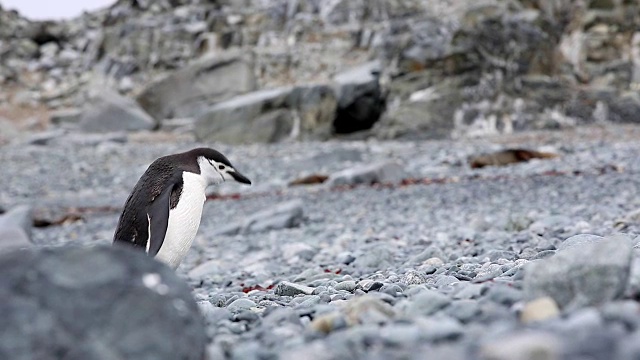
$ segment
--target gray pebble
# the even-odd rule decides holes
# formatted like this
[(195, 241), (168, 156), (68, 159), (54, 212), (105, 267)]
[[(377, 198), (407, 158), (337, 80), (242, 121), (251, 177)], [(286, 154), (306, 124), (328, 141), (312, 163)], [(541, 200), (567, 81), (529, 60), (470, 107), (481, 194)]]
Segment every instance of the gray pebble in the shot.
[[(413, 270), (408, 270), (402, 277), (400, 281), (404, 284), (409, 285), (415, 285), (424, 284), (427, 280), (425, 276), (420, 272)], [(435, 268), (432, 270), (435, 271)]]
[(484, 284), (480, 284), (465, 282), (461, 282), (456, 284), (454, 292), (452, 295), (452, 299), (477, 299), (481, 296), (488, 290), (488, 286)]
[(459, 282), (459, 281), (456, 277), (448, 275), (444, 275), (446, 276), (439, 276), (436, 281), (435, 286), (439, 288), (451, 285), (451, 284)]
[(423, 316), (427, 316), (433, 314), (447, 306), (451, 301), (448, 297), (434, 290), (430, 290), (426, 289), (417, 294), (408, 301), (404, 301), (404, 312), (408, 317)]
[(509, 307), (519, 301), (523, 300), (523, 293), (519, 290), (509, 286), (503, 285), (496, 285), (498, 286), (493, 286), (488, 289), (487, 294), (488, 299), (502, 305)]
[(237, 312), (241, 310), (247, 310), (249, 309), (257, 306), (257, 304), (253, 301), (249, 299), (245, 298), (239, 298), (230, 303), (227, 307), (228, 310), (232, 312)]
[(307, 286), (289, 282), (283, 281), (276, 286), (275, 291), (275, 295), (286, 296), (294, 296), (299, 294), (303, 294), (310, 295), (314, 292), (314, 288)]
[(483, 257), (487, 257), (490, 261), (497, 261), (498, 259), (502, 259), (513, 260), (517, 259), (517, 256), (515, 252), (506, 250), (490, 250), (490, 251), (484, 254)]
[(357, 285), (355, 281), (351, 280), (347, 280), (349, 281), (344, 281), (339, 283), (334, 286), (335, 290), (342, 290), (350, 292), (353, 292), (356, 288)]
[(583, 246), (587, 244), (596, 243), (603, 240), (605, 238), (597, 235), (587, 234), (579, 234), (570, 237), (563, 241), (558, 247), (559, 251), (579, 246)]
[(463, 335), (464, 331), (463, 326), (456, 320), (447, 316), (436, 316), (417, 320), (417, 323), (421, 331), (421, 338), (427, 341), (435, 341), (454, 340)]
[(248, 310), (238, 310), (240, 311), (232, 316), (233, 321), (239, 321), (254, 322), (258, 320), (259, 320), (259, 315), (252, 311)]
[(317, 295), (310, 295), (304, 297), (304, 301), (300, 302), (299, 305), (301, 307), (310, 307), (314, 306), (318, 304), (322, 301), (321, 297)]
[(552, 256), (555, 255), (556, 251), (557, 250), (544, 250), (539, 252), (530, 260), (533, 260), (544, 259)]
[(457, 319), (463, 323), (465, 323), (471, 320), (481, 312), (477, 300), (455, 300), (449, 304), (445, 311), (445, 313), (452, 317)]
[(212, 304), (208, 301), (199, 301), (198, 304), (200, 311), (209, 324), (215, 324), (222, 320), (227, 320), (231, 319), (232, 314), (228, 309), (217, 307)]

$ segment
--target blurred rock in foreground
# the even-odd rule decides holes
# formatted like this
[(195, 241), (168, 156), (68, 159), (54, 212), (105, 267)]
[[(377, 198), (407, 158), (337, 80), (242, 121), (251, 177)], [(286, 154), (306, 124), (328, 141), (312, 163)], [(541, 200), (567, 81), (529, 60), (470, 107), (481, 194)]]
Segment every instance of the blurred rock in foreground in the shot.
[(2, 255), (0, 259), (0, 271), (3, 275), (0, 281), (0, 317), (4, 320), (0, 330), (0, 359), (117, 359), (124, 358), (147, 359), (203, 359), (206, 342), (204, 324), (189, 287), (168, 268), (142, 254), (118, 247), (99, 246), (91, 248), (74, 247), (24, 250)]

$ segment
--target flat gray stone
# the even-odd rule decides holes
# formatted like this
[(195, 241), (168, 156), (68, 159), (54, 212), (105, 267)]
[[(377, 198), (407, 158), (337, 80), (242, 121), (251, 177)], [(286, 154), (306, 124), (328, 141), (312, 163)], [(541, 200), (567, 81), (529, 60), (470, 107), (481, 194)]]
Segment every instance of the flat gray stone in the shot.
[(19, 205), (0, 215), (0, 228), (17, 227), (21, 229), (30, 237), (33, 225), (33, 221), (32, 214), (33, 210), (31, 206), (27, 205)]
[(346, 280), (348, 281), (343, 281), (335, 285), (334, 289), (337, 290), (342, 290), (350, 292), (352, 292), (356, 289), (357, 285), (355, 281), (351, 280)]
[(33, 222), (32, 215), (32, 208), (27, 205), (21, 205), (13, 208), (0, 216), (0, 253), (22, 248), (26, 248), (32, 246), (31, 237), (31, 231)]
[(115, 131), (117, 132), (95, 133), (69, 133), (59, 138), (54, 139), (52, 142), (56, 143), (65, 143), (67, 144), (71, 143), (83, 146), (96, 146), (104, 143), (125, 144), (128, 140), (127, 132), (121, 131)]
[(172, 73), (168, 76), (151, 83), (143, 90), (136, 100), (153, 118), (160, 122), (168, 118), (196, 117), (202, 114), (206, 109), (215, 104), (229, 99), (235, 96), (255, 90), (257, 86), (253, 68), (253, 57), (235, 51), (207, 55), (188, 64), (181, 69)]
[(24, 139), (24, 143), (31, 145), (36, 145), (41, 146), (46, 145), (59, 139), (65, 136), (67, 132), (62, 129), (54, 129), (33, 134), (28, 136)]
[(429, 316), (439, 311), (451, 303), (451, 300), (445, 295), (433, 290), (423, 290), (412, 298), (410, 300), (404, 307), (404, 315), (409, 318), (412, 318), (418, 316)]
[(387, 267), (392, 263), (393, 259), (394, 250), (383, 244), (372, 244), (374, 245), (363, 249), (356, 254), (355, 259), (352, 264), (355, 268), (368, 269), (374, 268), (379, 269)]
[(623, 294), (629, 280), (633, 245), (631, 239), (624, 235), (614, 235), (597, 242), (568, 248), (549, 258), (531, 262), (525, 266), (524, 290), (526, 298), (530, 300), (545, 296), (551, 296), (561, 308), (572, 308), (593, 305), (598, 305), (617, 298)]
[(133, 100), (120, 95), (116, 92), (108, 90), (101, 90), (92, 94), (87, 105), (83, 110), (79, 125), (80, 130), (87, 132), (107, 132), (128, 131), (151, 130), (157, 128), (157, 121), (147, 113)]
[(420, 328), (421, 338), (426, 341), (438, 341), (455, 340), (464, 334), (464, 329), (458, 320), (446, 316), (437, 315), (433, 317), (423, 318), (417, 319), (417, 323)]
[(392, 346), (411, 346), (421, 340), (421, 332), (419, 327), (413, 324), (391, 324), (381, 328), (380, 335), (385, 343)]
[(199, 309), (208, 324), (213, 325), (217, 323), (222, 320), (230, 320), (233, 314), (226, 308), (217, 307), (209, 301), (200, 301), (196, 304), (198, 304)]
[(461, 281), (457, 278), (451, 275), (441, 275), (443, 276), (439, 276), (435, 284), (436, 287), (440, 288), (445, 287), (459, 282)]
[(396, 312), (392, 306), (380, 299), (370, 294), (369, 294), (358, 297), (355, 297), (347, 303), (344, 309), (348, 325), (365, 324), (381, 324), (389, 322), (396, 317)]
[(474, 300), (455, 300), (449, 305), (445, 311), (445, 313), (454, 318), (464, 323), (469, 322), (475, 318), (481, 311), (478, 301)]
[(558, 250), (565, 250), (574, 247), (579, 247), (584, 246), (588, 244), (596, 243), (603, 240), (605, 238), (597, 235), (589, 234), (578, 234), (568, 238), (564, 241), (558, 246)]
[(18, 227), (8, 227), (6, 228), (0, 227), (0, 254), (18, 249), (22, 249), (30, 247), (33, 245), (29, 237), (24, 230)]
[(511, 334), (505, 338), (503, 337), (498, 340), (483, 344), (479, 350), (481, 359), (504, 360), (528, 360), (532, 359), (547, 360), (556, 360), (562, 358), (563, 350), (562, 342), (556, 337), (551, 334), (531, 331), (532, 332), (526, 332)]
[(195, 119), (194, 134), (197, 139), (205, 141), (218, 141), (231, 144), (262, 143), (271, 143), (289, 139), (306, 139), (321, 140), (328, 139), (331, 134), (333, 120), (335, 116), (336, 100), (332, 89), (324, 85), (311, 85), (307, 86), (290, 86), (256, 91), (240, 95), (210, 107)]
[(399, 164), (392, 161), (386, 161), (378, 163), (357, 166), (340, 171), (330, 175), (326, 182), (330, 186), (350, 186), (363, 184), (368, 185), (376, 183), (398, 183), (406, 177), (405, 169)]
[(77, 108), (66, 108), (64, 109), (59, 109), (51, 112), (50, 117), (50, 122), (55, 125), (74, 125), (79, 123), (82, 114), (82, 110)]
[(249, 299), (245, 298), (241, 298), (234, 301), (230, 304), (227, 307), (228, 310), (232, 312), (237, 312), (243, 310), (247, 310), (257, 306), (257, 304), (253, 301)]
[(216, 232), (217, 235), (232, 235), (240, 233), (246, 234), (297, 227), (302, 221), (304, 217), (303, 202), (298, 199), (284, 202), (267, 209), (262, 210), (246, 218), (244, 221), (227, 225)]
[(284, 108), (293, 90), (292, 86), (273, 89), (261, 90), (240, 95), (209, 108), (196, 118), (194, 125), (194, 134), (198, 140), (217, 141), (234, 144), (261, 142), (266, 143), (279, 141), (289, 136), (293, 128), (293, 118), (288, 111), (280, 108)]
[(286, 281), (282, 281), (276, 286), (275, 291), (275, 295), (286, 296), (295, 296), (301, 294), (310, 295), (314, 293), (314, 288), (307, 286)]
[(247, 219), (243, 227), (243, 232), (260, 232), (272, 230), (296, 227), (302, 222), (304, 213), (303, 208), (303, 204), (301, 200), (296, 199), (288, 202), (281, 203), (269, 209), (266, 209), (251, 216)]

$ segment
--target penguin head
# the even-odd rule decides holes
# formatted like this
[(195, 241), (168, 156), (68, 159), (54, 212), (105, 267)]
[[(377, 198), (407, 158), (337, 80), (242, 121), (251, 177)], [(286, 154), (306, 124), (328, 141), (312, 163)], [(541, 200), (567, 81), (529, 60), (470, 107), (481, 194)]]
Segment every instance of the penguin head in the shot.
[(200, 173), (205, 179), (209, 185), (219, 184), (225, 181), (230, 180), (245, 184), (251, 184), (251, 181), (245, 176), (235, 169), (235, 168), (225, 156), (215, 150), (204, 147), (198, 155), (197, 160), (200, 169)]

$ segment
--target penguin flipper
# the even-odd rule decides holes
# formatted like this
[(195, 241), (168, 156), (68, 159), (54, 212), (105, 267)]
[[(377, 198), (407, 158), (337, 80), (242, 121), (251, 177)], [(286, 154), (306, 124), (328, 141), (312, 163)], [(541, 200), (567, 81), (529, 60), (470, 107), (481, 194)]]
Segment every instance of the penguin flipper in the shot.
[(149, 207), (149, 211), (148, 215), (150, 224), (149, 223), (150, 232), (148, 241), (150, 241), (148, 253), (151, 257), (157, 255), (164, 241), (168, 225), (170, 206), (170, 199), (171, 193), (175, 185), (172, 183), (163, 190), (153, 201)]

